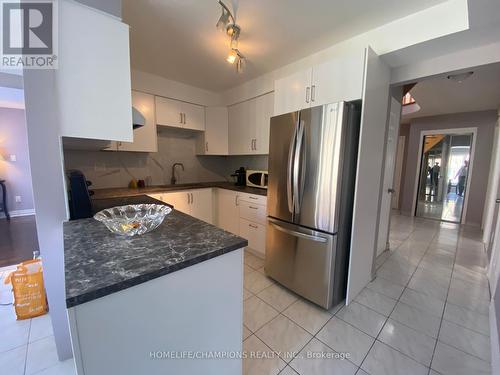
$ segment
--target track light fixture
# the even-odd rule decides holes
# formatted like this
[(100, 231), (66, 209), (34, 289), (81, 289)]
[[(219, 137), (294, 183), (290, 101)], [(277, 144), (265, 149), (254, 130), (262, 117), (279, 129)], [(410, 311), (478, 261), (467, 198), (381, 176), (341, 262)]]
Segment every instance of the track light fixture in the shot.
[(216, 25), (217, 29), (224, 31), (230, 38), (230, 50), (226, 60), (228, 62), (231, 64), (235, 64), (237, 72), (240, 73), (242, 72), (244, 63), (244, 57), (238, 49), (238, 40), (240, 35), (241, 29), (236, 23), (235, 18), (227, 6), (220, 0), (218, 2), (222, 9), (221, 10), (222, 12)]

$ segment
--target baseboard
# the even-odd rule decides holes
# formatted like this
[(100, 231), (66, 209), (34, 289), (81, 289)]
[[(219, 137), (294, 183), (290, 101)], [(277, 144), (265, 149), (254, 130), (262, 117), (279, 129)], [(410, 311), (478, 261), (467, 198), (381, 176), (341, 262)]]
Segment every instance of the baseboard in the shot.
[[(35, 210), (33, 209), (27, 209), (23, 210), (19, 210), (9, 211), (9, 216), (12, 217), (17, 217), (26, 216), (35, 215)], [(0, 219), (6, 217), (4, 212), (3, 212), (1, 213), (0, 214)]]
[(489, 315), (490, 325), (490, 331), (491, 353), (491, 359), (492, 375), (500, 375), (500, 350), (499, 335), (498, 331), (496, 314), (494, 300), (490, 301), (490, 311)]

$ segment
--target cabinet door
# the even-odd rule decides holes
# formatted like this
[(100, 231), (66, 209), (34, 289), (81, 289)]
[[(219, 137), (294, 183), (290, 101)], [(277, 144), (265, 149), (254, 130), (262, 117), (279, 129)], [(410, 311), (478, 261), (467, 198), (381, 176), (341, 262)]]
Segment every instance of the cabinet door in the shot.
[(152, 152), (157, 152), (157, 131), (155, 117), (155, 100), (153, 95), (135, 91), (132, 91), (132, 106), (138, 110), (145, 118), (145, 125), (139, 128), (133, 130), (134, 140), (133, 142), (118, 142), (118, 151)]
[(213, 223), (213, 200), (212, 189), (202, 189), (200, 190), (192, 190), (188, 192), (191, 194), (191, 215), (198, 219), (202, 220), (211, 224)]
[(190, 195), (188, 191), (181, 191), (179, 192), (166, 193), (162, 195), (162, 200), (167, 203), (173, 206), (177, 210), (187, 214), (191, 215)]
[[(59, 67), (54, 72), (61, 128), (60, 135), (77, 138), (123, 141), (133, 141), (132, 127), (129, 34), (129, 26), (121, 22), (117, 18), (75, 2), (60, 1), (59, 6)], [(95, 56), (100, 56), (97, 64)]]
[(237, 235), (239, 234), (239, 216), (238, 197), (238, 193), (234, 191), (223, 189), (217, 189), (217, 206), (216, 225), (221, 228), (227, 231)]
[(352, 56), (336, 59), (313, 67), (311, 93), (311, 106), (317, 106), (342, 101), (349, 101), (361, 99), (362, 93), (364, 66), (364, 51), (359, 52), (361, 53)]
[(175, 127), (183, 128), (183, 120), (181, 104), (179, 101), (161, 97), (155, 96), (156, 112), (156, 121), (157, 125)]
[(240, 218), (240, 236), (248, 240), (248, 247), (255, 251), (263, 257), (265, 256), (265, 251), (266, 233), (265, 226), (242, 218)]
[(229, 144), (229, 155), (247, 155), (253, 153), (252, 141), (255, 137), (255, 101), (251, 100), (229, 106), (228, 111)]
[(207, 107), (205, 112), (206, 116), (204, 139), (204, 142), (201, 146), (199, 153), (207, 155), (228, 155), (228, 109), (225, 107)]
[(270, 119), (273, 115), (274, 105), (274, 93), (269, 93), (256, 98), (256, 119), (255, 123), (256, 129), (255, 128), (256, 133), (254, 143), (254, 154), (269, 154), (269, 141), (270, 123)]
[(194, 130), (203, 131), (205, 130), (205, 109), (203, 106), (187, 103), (181, 102), (180, 107), (181, 105), (181, 111), (184, 117), (184, 121), (183, 128)]
[(295, 74), (275, 81), (274, 92), (274, 116), (291, 112), (310, 107), (310, 89), (312, 77), (312, 68), (295, 73)]

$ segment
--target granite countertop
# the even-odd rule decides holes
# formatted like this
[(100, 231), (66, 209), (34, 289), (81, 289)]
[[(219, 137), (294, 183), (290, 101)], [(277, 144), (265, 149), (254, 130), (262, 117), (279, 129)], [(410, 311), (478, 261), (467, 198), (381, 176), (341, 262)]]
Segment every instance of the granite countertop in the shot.
[[(64, 248), (66, 292), (66, 303), (68, 308), (87, 302), (148, 281), (218, 256), (248, 246), (246, 240), (207, 223), (173, 209), (161, 225), (155, 230), (140, 236), (124, 237), (111, 233), (103, 224), (91, 218), (72, 221), (64, 223)], [(149, 204), (149, 197), (137, 197), (134, 203), (139, 203), (140, 199)], [(119, 201), (109, 201), (109, 203), (116, 203)]]
[(92, 197), (93, 201), (101, 199), (124, 197), (128, 197), (140, 195), (182, 190), (206, 188), (220, 188), (252, 194), (267, 196), (267, 190), (263, 189), (244, 186), (237, 186), (229, 182), (209, 182), (203, 183), (180, 184), (174, 185), (152, 186), (134, 189), (126, 188), (115, 188), (93, 189), (94, 193)]

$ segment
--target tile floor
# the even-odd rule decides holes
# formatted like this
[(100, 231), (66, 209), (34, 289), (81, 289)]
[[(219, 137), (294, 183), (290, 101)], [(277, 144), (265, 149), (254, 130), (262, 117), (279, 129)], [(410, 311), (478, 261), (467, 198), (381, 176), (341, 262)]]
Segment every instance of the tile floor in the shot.
[[(245, 253), (244, 302), (244, 350), (266, 352), (265, 358), (249, 358), (244, 360), (244, 375), (280, 374), (285, 375), (357, 374), (362, 375), (420, 374), (424, 375), (465, 375), (490, 373), (490, 351), (488, 309), (489, 303), (489, 288), (485, 273), (486, 261), (478, 230), (447, 223), (395, 215), (392, 221), (390, 238), (391, 248), (376, 260), (377, 276), (355, 299), (349, 306), (339, 306), (329, 311), (318, 308), (270, 280), (264, 274), (263, 261), (249, 253)], [(349, 359), (334, 359), (343, 353), (350, 353)], [(321, 354), (333, 357), (309, 359), (312, 355)]]
[[(243, 363), (243, 375), (263, 375), (270, 374), (293, 375), (351, 374), (366, 375), (416, 374), (429, 375), (490, 374), (490, 355), (488, 309), (489, 305), (488, 283), (484, 274), (486, 262), (477, 230), (427, 220), (395, 215), (391, 227), (391, 250), (384, 253), (376, 260), (378, 277), (364, 289), (349, 306), (338, 306), (328, 311), (316, 307), (267, 278), (264, 273), (263, 261), (249, 253), (245, 253), (243, 347), (247, 352), (262, 353), (259, 357), (245, 359)], [(11, 306), (0, 305), (0, 374), (38, 374), (71, 375), (75, 373), (73, 361), (58, 362), (49, 315), (24, 321), (16, 321)], [(5, 303), (8, 295), (4, 286), (0, 286), (0, 303)], [(343, 353), (349, 353), (349, 359), (337, 359)], [(6, 270), (0, 268), (0, 280), (5, 276)]]
[(3, 280), (13, 268), (9, 267), (0, 268), (0, 374), (17, 375), (29, 375), (33, 374), (42, 375), (75, 375), (74, 363), (72, 359), (63, 362), (59, 362), (56, 351), (50, 316), (46, 315), (31, 319), (18, 321), (15, 315), (13, 307), (9, 303), (13, 301), (9, 285), (4, 285)]

